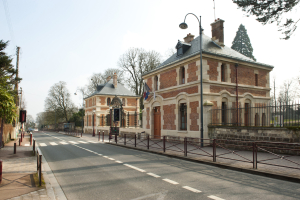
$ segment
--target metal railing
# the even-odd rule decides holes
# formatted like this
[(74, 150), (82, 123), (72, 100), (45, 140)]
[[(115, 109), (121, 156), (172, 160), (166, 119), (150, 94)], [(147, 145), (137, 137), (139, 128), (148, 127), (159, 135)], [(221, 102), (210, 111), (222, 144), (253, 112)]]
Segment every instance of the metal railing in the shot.
[(278, 127), (300, 127), (300, 104), (285, 104), (287, 105), (281, 104), (275, 106), (271, 105), (267, 106), (262, 104), (255, 107), (247, 107), (249, 106), (244, 107), (232, 108), (227, 108), (225, 105), (221, 108), (213, 108), (211, 111), (211, 125), (236, 126), (243, 126)]
[(142, 137), (135, 135), (129, 135), (124, 134), (123, 136), (119, 135), (120, 136), (115, 135), (109, 142), (112, 143), (135, 147), (142, 149), (146, 149), (179, 155), (180, 156), (189, 157), (197, 159), (201, 157), (214, 162), (220, 161), (221, 163), (234, 161), (246, 163), (247, 165), (250, 164), (252, 169), (257, 169), (258, 165), (263, 166), (268, 166), (288, 168), (298, 170), (300, 170), (300, 143), (288, 143), (266, 142), (230, 140), (216, 139), (203, 139), (203, 142), (198, 138), (164, 136), (160, 137), (153, 137), (149, 135)]

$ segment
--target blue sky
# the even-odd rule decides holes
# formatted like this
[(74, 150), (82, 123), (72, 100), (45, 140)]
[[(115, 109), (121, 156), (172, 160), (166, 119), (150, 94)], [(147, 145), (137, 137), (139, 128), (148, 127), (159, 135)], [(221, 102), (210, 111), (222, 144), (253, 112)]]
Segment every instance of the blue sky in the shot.
[[(155, 50), (165, 55), (168, 49), (175, 48), (177, 41), (189, 33), (198, 35), (198, 23), (194, 17), (188, 16), (187, 21), (189, 28), (181, 31), (178, 26), (183, 20), (185, 15), (190, 12), (202, 16), (202, 25), (204, 29), (204, 34), (211, 36), (211, 30), (210, 23), (214, 22), (213, 0), (186, 1), (150, 0), (113, 0), (109, 1), (95, 0), (78, 1), (74, 0), (0, 0), (0, 39), (11, 41), (6, 53), (15, 57), (15, 46), (21, 46), (20, 65), (20, 75), (23, 79), (20, 85), (23, 89), (27, 105), (28, 114), (30, 114), (35, 118), (37, 113), (44, 111), (44, 101), (48, 94), (49, 87), (60, 81), (65, 81), (75, 103), (78, 107), (82, 102), (82, 97), (73, 95), (77, 88), (86, 85), (91, 74), (102, 72), (108, 68), (116, 68), (119, 57), (130, 47), (139, 47), (149, 50)], [(300, 75), (298, 60), (297, 45), (300, 41), (299, 30), (288, 41), (280, 40), (281, 35), (274, 24), (263, 26), (252, 17), (246, 17), (244, 13), (230, 0), (216, 0), (216, 17), (225, 20), (224, 28), (225, 45), (230, 47), (239, 25), (243, 23), (247, 30), (258, 62), (274, 65), (274, 70), (272, 74), (278, 81), (278, 85), (285, 80)]]

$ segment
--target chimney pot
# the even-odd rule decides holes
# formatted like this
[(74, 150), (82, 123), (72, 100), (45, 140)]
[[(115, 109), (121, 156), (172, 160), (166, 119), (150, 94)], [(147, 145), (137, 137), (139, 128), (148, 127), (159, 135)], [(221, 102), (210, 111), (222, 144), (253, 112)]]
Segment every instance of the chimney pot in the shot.
[(187, 35), (184, 39), (185, 44), (186, 43), (190, 43), (192, 40), (193, 42), (193, 40), (195, 36), (190, 33), (188, 34)]
[(114, 88), (117, 88), (117, 75), (118, 74), (114, 73), (113, 78), (113, 82)]
[(212, 39), (215, 40), (216, 40), (216, 42), (220, 43), (220, 45), (224, 46), (224, 28), (223, 23), (224, 25), (224, 20), (218, 18), (218, 20), (216, 20), (211, 24), (212, 34)]

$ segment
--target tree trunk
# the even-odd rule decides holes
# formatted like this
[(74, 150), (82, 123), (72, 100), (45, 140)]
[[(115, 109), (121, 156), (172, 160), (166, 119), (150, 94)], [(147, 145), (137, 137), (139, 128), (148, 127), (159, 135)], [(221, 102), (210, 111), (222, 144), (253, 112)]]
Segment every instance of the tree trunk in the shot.
[(4, 127), (4, 116), (1, 120), (1, 127), (0, 140), (0, 150), (2, 147), (2, 142)]

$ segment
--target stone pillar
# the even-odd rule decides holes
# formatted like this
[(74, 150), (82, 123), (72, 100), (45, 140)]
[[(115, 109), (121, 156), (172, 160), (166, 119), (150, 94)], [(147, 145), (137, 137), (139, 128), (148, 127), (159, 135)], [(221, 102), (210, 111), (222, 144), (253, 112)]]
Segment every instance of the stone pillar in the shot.
[(206, 139), (210, 139), (208, 135), (208, 125), (211, 124), (212, 117), (211, 112), (213, 104), (213, 103), (209, 101), (205, 101), (203, 105), (203, 130), (204, 128), (203, 133), (203, 138)]

